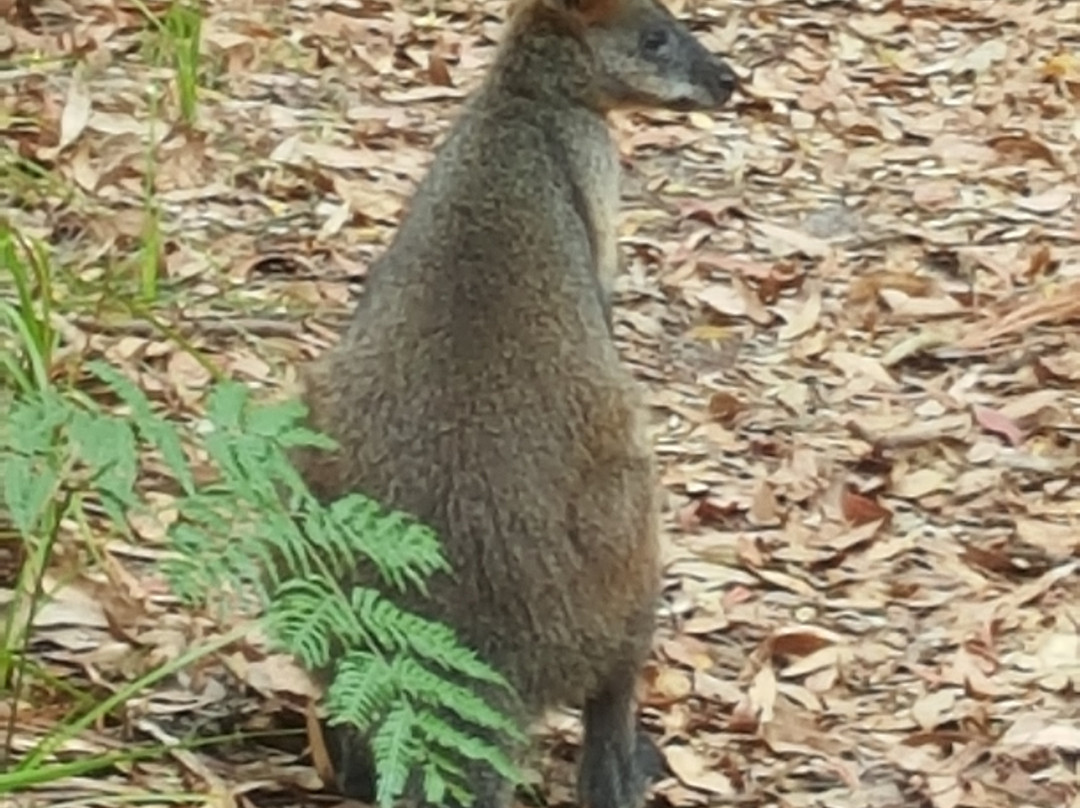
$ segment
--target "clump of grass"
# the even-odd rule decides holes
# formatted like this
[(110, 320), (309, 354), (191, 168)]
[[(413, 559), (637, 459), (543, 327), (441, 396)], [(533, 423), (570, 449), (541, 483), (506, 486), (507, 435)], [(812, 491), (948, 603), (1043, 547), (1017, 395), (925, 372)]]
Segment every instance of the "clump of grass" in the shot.
[(152, 64), (160, 66), (168, 64), (174, 70), (174, 84), (181, 120), (188, 125), (193, 125), (197, 117), (198, 94), (200, 82), (202, 11), (195, 0), (175, 0), (160, 19), (139, 0), (133, 0), (153, 29), (152, 36), (148, 44), (149, 60)]
[(49, 383), (49, 371), (60, 337), (53, 324), (53, 297), (51, 264), (44, 245), (20, 234), (7, 223), (0, 219), (0, 266), (8, 270), (14, 286), (14, 302), (0, 296), (0, 339), (8, 345), (0, 344), (0, 373), (18, 390), (25, 393), (46, 388)]
[(160, 102), (160, 93), (156, 84), (152, 83), (148, 89), (150, 108), (150, 126), (145, 158), (145, 168), (142, 181), (143, 205), (142, 230), (137, 262), (139, 296), (142, 302), (151, 303), (158, 299), (160, 278), (163, 267), (163, 240), (160, 205), (155, 195), (157, 170), (155, 148), (155, 129)]
[[(197, 119), (200, 84), (202, 11), (196, 0), (175, 0), (163, 16), (157, 16), (139, 0), (133, 0), (151, 27), (146, 52), (148, 61), (155, 66), (170, 66), (173, 74), (172, 91), (179, 107), (179, 118), (186, 126), (193, 126)], [(152, 123), (144, 176), (144, 218), (137, 267), (139, 297), (144, 302), (155, 302), (158, 298), (162, 268), (163, 240), (161, 225), (160, 207), (154, 196), (155, 164), (153, 123)], [(162, 92), (155, 81), (148, 87), (151, 122), (156, 122), (162, 110)]]
[(177, 2), (172, 5), (165, 17), (164, 26), (171, 44), (173, 62), (176, 73), (176, 85), (182, 119), (190, 125), (194, 123), (196, 118), (199, 82), (200, 45), (202, 18), (200, 9), (194, 5), (186, 2)]

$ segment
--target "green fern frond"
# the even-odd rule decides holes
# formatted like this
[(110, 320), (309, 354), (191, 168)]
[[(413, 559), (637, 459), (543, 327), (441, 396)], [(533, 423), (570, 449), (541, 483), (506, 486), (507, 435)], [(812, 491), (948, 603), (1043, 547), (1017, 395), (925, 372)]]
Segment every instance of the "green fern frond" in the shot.
[(212, 568), (212, 559), (207, 559), (205, 563), (196, 562), (207, 543), (205, 535), (198, 527), (184, 522), (173, 526), (170, 532), (170, 537), (175, 555), (164, 560), (162, 564), (162, 571), (168, 581), (174, 594), (186, 605), (201, 605), (211, 590), (209, 586), (225, 578), (220, 571)]
[(69, 421), (73, 411), (72, 406), (53, 390), (33, 392), (16, 398), (12, 403), (4, 419), (0, 419), (0, 443), (5, 451), (25, 456), (46, 456), (58, 452), (57, 432)]
[(408, 701), (401, 700), (394, 705), (372, 737), (371, 744), (378, 770), (377, 799), (380, 805), (389, 805), (406, 789), (410, 774), (424, 757), (422, 749), (418, 748), (414, 731), (417, 719)]
[(463, 731), (457, 726), (445, 720), (435, 711), (426, 711), (418, 716), (417, 726), (426, 744), (440, 747), (456, 756), (461, 756), (489, 765), (504, 777), (512, 781), (520, 777), (508, 757), (491, 744), (472, 734)]
[[(410, 705), (408, 711), (395, 713), (395, 746), (381, 750), (373, 748), (378, 763), (380, 755), (394, 755), (398, 764), (411, 749), (422, 750), (422, 757), (414, 757), (409, 765), (411, 770), (428, 772), (423, 777), (425, 788), (440, 793), (465, 785), (465, 780), (455, 781), (455, 774), (462, 775), (461, 758), (484, 762), (511, 780), (517, 776), (513, 762), (496, 738), (505, 737), (520, 740), (524, 737), (516, 725), (469, 689), (428, 671), (406, 651), (387, 659), (364, 652), (352, 651), (339, 662), (327, 694), (327, 707), (337, 723), (348, 722), (366, 733), (372, 725), (385, 726), (385, 712), (403, 703)], [(448, 720), (449, 713), (455, 715), (461, 722)]]
[[(438, 538), (432, 530), (400, 512), (384, 512), (379, 519), (369, 522), (366, 526), (370, 532), (369, 542), (381, 551), (372, 555), (380, 561), (380, 571), (386, 580), (403, 592), (411, 584), (426, 593), (423, 581), (436, 572), (452, 572), (449, 564), (444, 560)], [(332, 517), (343, 519), (342, 524), (349, 525), (348, 498), (331, 506)]]
[(477, 727), (502, 733), (519, 740), (522, 736), (516, 723), (508, 718), (501, 712), (492, 708), (487, 701), (477, 696), (473, 689), (459, 685), (445, 677), (433, 673), (416, 660), (403, 655), (396, 662), (395, 667), (403, 690), (414, 699), (456, 714), (459, 718)]
[(411, 585), (423, 593), (426, 578), (438, 571), (449, 572), (449, 566), (442, 555), (441, 546), (434, 532), (403, 514), (388, 511), (372, 500), (358, 494), (350, 494), (324, 507), (312, 499), (306, 501), (304, 511), (304, 531), (306, 539), (318, 551), (328, 567), (329, 573), (340, 579), (346, 579), (354, 574), (358, 564), (358, 557), (371, 563), (384, 581), (403, 592)]
[(335, 585), (323, 579), (289, 579), (275, 592), (266, 617), (272, 635), (288, 650), (298, 656), (305, 665), (315, 669), (325, 668), (330, 662), (330, 655), (334, 647), (359, 648), (376, 646), (377, 630), (351, 610), (349, 602), (343, 598)]
[(455, 804), (463, 805), (468, 803), (470, 795), (466, 786), (467, 776), (459, 758), (442, 753), (435, 747), (427, 749), (426, 759), (421, 766), (424, 798), (428, 804), (443, 804), (449, 800)]
[(509, 690), (509, 685), (501, 675), (479, 659), (475, 652), (460, 644), (454, 631), (446, 625), (431, 621), (405, 611), (372, 589), (355, 589), (351, 596), (353, 608), (363, 622), (370, 625), (382, 646), (392, 650), (409, 650), (416, 655), (430, 660), (447, 672), (457, 672), (473, 680), (494, 684)]
[(170, 422), (155, 415), (147, 397), (133, 382), (117, 370), (102, 361), (95, 360), (87, 363), (88, 370), (109, 387), (130, 409), (133, 422), (146, 442), (157, 448), (166, 464), (186, 494), (193, 494), (195, 487), (194, 479), (178, 432)]
[(391, 662), (368, 651), (351, 651), (340, 660), (335, 670), (333, 680), (326, 694), (326, 707), (333, 717), (331, 723), (349, 723), (366, 732), (386, 710), (398, 696), (400, 686), (399, 677)]
[(115, 525), (126, 526), (126, 512), (137, 504), (138, 498), (135, 493), (138, 460), (135, 434), (130, 425), (118, 419), (83, 410), (75, 410), (69, 422), (68, 431), (72, 451), (87, 468), (91, 476), (89, 484), (97, 492), (100, 503)]
[(39, 521), (55, 491), (59, 480), (59, 470), (34, 462), (34, 458), (14, 455), (9, 455), (4, 458), (3, 473), (0, 477), (0, 496), (7, 508), (14, 526), (21, 535), (30, 535)]
[[(257, 407), (243, 384), (217, 384), (208, 399), (206, 428), (174, 423), (156, 414), (147, 396), (127, 377), (102, 362), (92, 362), (89, 369), (121, 400), (131, 415), (117, 417), (86, 396), (43, 388), (15, 397), (0, 427), (0, 493), (17, 529), (27, 537), (81, 498), (56, 495), (88, 491), (104, 504), (119, 526), (132, 510), (144, 506), (136, 490), (140, 450), (156, 450), (185, 493), (175, 501), (178, 517), (169, 530), (175, 555), (164, 564), (175, 593), (189, 604), (264, 610), (264, 624), (272, 642), (310, 668), (333, 672), (325, 700), (333, 723), (351, 723), (370, 738), (379, 775), (379, 801), (387, 806), (414, 780), (432, 800), (468, 802), (468, 761), (482, 761), (509, 777), (514, 773), (500, 736), (521, 737), (516, 725), (472, 689), (477, 683), (498, 694), (497, 704), (509, 704), (512, 694), (506, 680), (461, 643), (452, 629), (400, 607), (381, 590), (426, 594), (425, 583), (432, 574), (452, 574), (435, 533), (416, 520), (356, 493), (324, 506), (310, 493), (287, 451), (298, 446), (332, 447), (334, 442), (302, 425), (304, 408), (298, 401)], [(194, 440), (217, 474), (211, 483), (196, 483), (182, 440)], [(343, 582), (372, 580), (377, 574), (381, 588), (343, 587)]]

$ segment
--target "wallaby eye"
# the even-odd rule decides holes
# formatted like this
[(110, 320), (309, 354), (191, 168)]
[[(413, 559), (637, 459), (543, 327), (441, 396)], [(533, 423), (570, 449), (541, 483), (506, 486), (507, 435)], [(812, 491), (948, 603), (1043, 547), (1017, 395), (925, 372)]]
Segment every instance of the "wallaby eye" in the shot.
[(642, 33), (640, 44), (641, 49), (647, 53), (656, 53), (662, 49), (668, 43), (668, 31), (663, 28), (649, 29)]

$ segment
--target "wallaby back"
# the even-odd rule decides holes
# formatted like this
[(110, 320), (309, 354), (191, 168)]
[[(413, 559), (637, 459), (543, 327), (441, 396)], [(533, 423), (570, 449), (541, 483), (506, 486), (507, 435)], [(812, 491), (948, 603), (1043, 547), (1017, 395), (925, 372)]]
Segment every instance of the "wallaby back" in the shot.
[[(654, 472), (640, 395), (609, 337), (606, 293), (600, 280), (615, 272), (619, 165), (604, 114), (623, 104), (716, 105), (731, 93), (730, 72), (653, 0), (527, 0), (516, 4), (493, 66), (439, 150), (388, 250), (372, 267), (368, 285), (342, 341), (308, 372), (306, 397), (314, 426), (339, 440), (338, 452), (299, 452), (296, 462), (315, 492), (327, 500), (357, 490), (420, 519), (436, 529), (455, 573), (432, 578), (429, 599), (411, 598), (404, 605), (454, 626), (464, 640), (510, 679), (524, 702), (523, 725), (551, 705), (584, 704), (586, 735), (580, 787), (591, 808), (627, 808), (641, 799), (632, 711), (633, 682), (650, 645), (659, 578)], [(472, 781), (482, 805), (503, 805), (506, 785), (479, 764)], [(347, 790), (368, 797), (365, 760), (338, 760)]]

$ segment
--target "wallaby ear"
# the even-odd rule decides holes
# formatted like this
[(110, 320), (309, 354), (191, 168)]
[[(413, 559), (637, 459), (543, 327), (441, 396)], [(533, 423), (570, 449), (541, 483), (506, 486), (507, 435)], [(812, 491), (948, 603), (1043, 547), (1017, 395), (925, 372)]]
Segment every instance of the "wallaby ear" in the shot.
[(553, 15), (553, 19), (561, 19), (585, 27), (614, 19), (619, 13), (621, 4), (627, 0), (511, 0), (509, 17), (522, 19), (540, 14)]
[(616, 16), (621, 0), (559, 0), (563, 7), (573, 12), (586, 24), (593, 24), (612, 19)]

